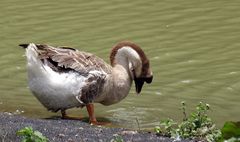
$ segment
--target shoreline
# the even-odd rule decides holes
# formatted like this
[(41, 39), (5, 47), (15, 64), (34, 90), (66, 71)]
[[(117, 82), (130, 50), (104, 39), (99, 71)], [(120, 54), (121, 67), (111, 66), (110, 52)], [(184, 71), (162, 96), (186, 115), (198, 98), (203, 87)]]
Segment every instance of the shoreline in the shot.
[[(158, 136), (154, 133), (150, 132), (142, 131), (131, 130), (123, 128), (113, 128), (101, 126), (93, 126), (85, 122), (77, 120), (53, 119), (35, 119), (9, 113), (0, 113), (0, 141), (4, 142), (12, 141), (16, 142), (21, 141), (21, 137), (17, 136), (16, 133), (19, 130), (25, 127), (31, 127), (35, 130), (40, 132), (49, 139), (50, 142), (89, 142), (93, 141), (93, 142), (97, 141), (102, 142), (109, 142), (113, 141), (116, 136), (119, 136), (126, 142), (171, 142), (174, 140), (167, 137)], [(181, 140), (181, 142), (192, 142), (195, 140)]]

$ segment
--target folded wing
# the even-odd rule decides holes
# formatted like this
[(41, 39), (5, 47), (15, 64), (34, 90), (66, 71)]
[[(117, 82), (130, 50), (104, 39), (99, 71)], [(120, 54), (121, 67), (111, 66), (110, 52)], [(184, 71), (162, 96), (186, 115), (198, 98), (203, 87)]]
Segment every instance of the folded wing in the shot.
[(91, 71), (99, 71), (108, 74), (111, 72), (111, 66), (106, 63), (100, 58), (92, 54), (85, 52), (81, 52), (75, 49), (68, 47), (60, 47), (56, 48), (51, 46), (39, 44), (37, 44), (38, 51), (39, 57), (43, 62), (47, 64), (54, 70), (60, 72), (71, 71), (69, 70), (75, 71), (81, 74), (87, 74)]

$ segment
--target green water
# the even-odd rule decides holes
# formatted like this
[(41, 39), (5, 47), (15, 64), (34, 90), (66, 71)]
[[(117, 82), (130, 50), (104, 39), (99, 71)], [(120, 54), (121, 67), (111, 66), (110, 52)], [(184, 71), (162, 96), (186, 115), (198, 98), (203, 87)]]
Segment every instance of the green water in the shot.
[[(24, 55), (24, 51), (16, 46), (20, 43), (44, 43), (52, 45), (63, 45), (70, 46), (93, 53), (107, 61), (111, 47), (120, 40), (130, 40), (140, 45), (149, 57), (154, 74), (154, 82), (150, 85), (144, 86), (141, 96), (136, 96), (133, 89), (126, 99), (118, 104), (110, 106), (97, 105), (96, 110), (97, 117), (103, 117), (110, 120), (115, 124), (125, 127), (133, 128), (137, 127), (136, 118), (139, 122), (141, 128), (148, 128), (158, 124), (159, 120), (169, 117), (181, 121), (182, 115), (179, 109), (181, 101), (186, 101), (190, 112), (199, 101), (210, 103), (212, 110), (209, 114), (219, 127), (227, 120), (240, 121), (240, 115), (240, 39), (240, 2), (237, 0), (219, 0), (215, 1), (211, 0), (150, 0), (146, 1), (134, 0), (129, 1), (125, 0), (113, 0), (109, 1), (97, 0), (88, 1), (78, 0), (60, 1), (38, 0), (33, 1), (29, 0), (2, 0), (0, 3), (0, 84), (0, 112), (9, 112), (24, 111), (22, 115), (38, 118), (44, 118), (59, 115), (54, 113), (48, 112), (42, 106), (31, 94), (27, 86), (26, 69), (26, 63)], [(73, 109), (69, 113), (76, 116), (80, 115), (87, 116), (86, 109)]]

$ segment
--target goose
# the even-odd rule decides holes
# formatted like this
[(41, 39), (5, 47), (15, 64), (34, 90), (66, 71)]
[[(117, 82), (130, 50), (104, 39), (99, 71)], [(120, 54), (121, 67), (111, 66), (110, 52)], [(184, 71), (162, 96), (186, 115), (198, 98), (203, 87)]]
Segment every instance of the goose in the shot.
[(139, 95), (145, 82), (149, 84), (153, 81), (153, 74), (151, 70), (149, 61), (142, 49), (135, 43), (128, 41), (122, 41), (113, 46), (110, 56), (110, 61), (111, 65), (108, 64), (102, 59), (93, 54), (75, 49), (70, 47), (55, 47), (44, 44), (37, 44), (31, 43), (18, 45), (25, 49), (27, 61), (27, 73), (29, 89), (32, 93), (40, 102), (40, 103), (50, 111), (55, 112), (61, 111), (62, 118), (69, 118), (65, 110), (76, 107), (82, 107), (86, 106), (89, 117), (89, 123), (97, 125), (101, 125), (101, 123), (97, 121), (94, 111), (94, 103), (99, 103), (108, 106), (119, 102), (125, 98), (129, 93), (133, 80), (135, 83), (136, 93)]

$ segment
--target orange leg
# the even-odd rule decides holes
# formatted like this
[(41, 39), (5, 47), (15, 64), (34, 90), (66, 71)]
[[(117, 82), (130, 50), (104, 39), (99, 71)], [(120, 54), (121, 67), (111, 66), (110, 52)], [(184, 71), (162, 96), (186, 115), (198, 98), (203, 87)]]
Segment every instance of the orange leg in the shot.
[(98, 123), (95, 116), (94, 111), (94, 105), (92, 104), (87, 104), (86, 106), (89, 116), (89, 120), (90, 124), (97, 125), (98, 125)]
[(65, 110), (61, 110), (62, 117), (64, 120), (67, 116), (66, 111)]
[(112, 123), (106, 122), (98, 122), (96, 119), (94, 112), (94, 104), (90, 103), (91, 104), (87, 104), (86, 106), (89, 116), (89, 123), (93, 125), (109, 125)]

